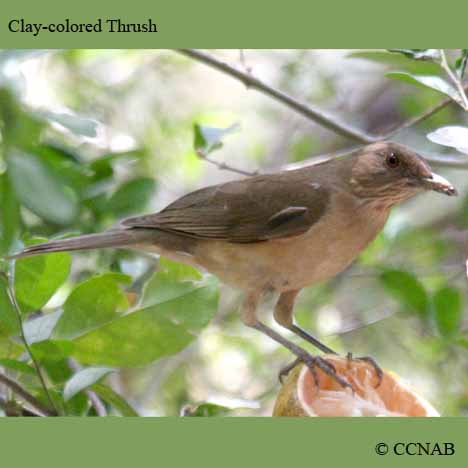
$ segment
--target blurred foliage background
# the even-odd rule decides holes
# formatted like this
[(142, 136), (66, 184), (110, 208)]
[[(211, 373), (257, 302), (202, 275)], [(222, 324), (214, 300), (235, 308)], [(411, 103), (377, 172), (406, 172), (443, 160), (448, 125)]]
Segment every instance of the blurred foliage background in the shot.
[[(0, 52), (0, 254), (5, 255), (37, 240), (105, 230), (126, 215), (157, 210), (189, 191), (242, 176), (204, 161), (194, 149), (194, 126), (226, 128), (238, 123), (241, 127), (228, 135), (212, 159), (248, 172), (280, 170), (289, 164), (313, 161), (314, 156), (357, 146), (353, 143), (235, 80), (173, 51), (121, 50), (11, 51)], [(15, 381), (46, 406), (54, 406), (60, 414), (89, 415), (269, 415), (279, 386), (276, 372), (292, 359), (289, 353), (243, 325), (236, 314), (241, 295), (190, 268), (133, 251), (107, 250), (69, 254), (55, 254), (16, 261), (15, 270), (4, 260), (1, 266), (6, 275), (0, 280), (0, 373)], [(340, 352), (374, 356), (381, 365), (401, 375), (444, 415), (468, 415), (468, 339), (466, 259), (468, 255), (467, 157), (452, 148), (432, 143), (425, 135), (447, 125), (466, 126), (467, 115), (461, 103), (448, 106), (417, 125), (401, 131), (393, 138), (438, 161), (431, 164), (459, 189), (461, 196), (454, 199), (427, 193), (395, 209), (384, 231), (351, 267), (330, 282), (309, 288), (301, 294), (296, 309), (297, 321)], [(418, 88), (407, 82), (419, 76), (433, 77), (441, 72), (434, 60), (403, 53), (303, 50), (229, 50), (210, 53), (271, 85), (372, 134), (381, 134), (438, 103), (442, 97), (431, 81)], [(0, 414), (22, 413), (13, 402), (19, 396), (0, 381)], [(463, 50), (446, 52), (457, 73), (463, 65)], [(263, 306), (262, 313), (270, 323), (273, 297)], [(22, 317), (26, 349), (17, 316), (19, 310)], [(14, 286), (17, 304), (9, 294)]]

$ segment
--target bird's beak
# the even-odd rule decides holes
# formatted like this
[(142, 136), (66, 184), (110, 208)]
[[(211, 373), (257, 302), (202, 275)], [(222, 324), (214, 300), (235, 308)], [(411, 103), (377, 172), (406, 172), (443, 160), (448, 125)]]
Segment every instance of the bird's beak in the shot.
[(458, 193), (454, 186), (447, 180), (443, 177), (437, 174), (433, 173), (432, 172), (431, 176), (422, 179), (424, 187), (428, 190), (433, 190), (445, 194), (449, 196), (457, 196)]

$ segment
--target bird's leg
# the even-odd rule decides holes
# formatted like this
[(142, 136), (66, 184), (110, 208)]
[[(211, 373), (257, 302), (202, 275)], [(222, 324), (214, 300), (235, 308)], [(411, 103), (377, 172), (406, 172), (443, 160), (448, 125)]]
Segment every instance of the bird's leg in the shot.
[[(294, 302), (300, 290), (292, 290), (281, 294), (275, 307), (274, 313), (274, 317), (277, 323), (288, 329), (297, 335), (325, 353), (338, 355), (338, 353), (321, 342), (305, 330), (294, 323), (293, 316)], [(347, 353), (347, 358), (351, 361), (352, 359), (366, 362), (372, 366), (375, 370), (378, 380), (376, 387), (380, 385), (383, 375), (383, 371), (373, 358), (368, 356), (363, 357), (353, 358), (351, 353)], [(297, 358), (295, 361), (283, 368), (280, 372), (279, 376), (281, 380), (294, 368), (298, 361)]]
[(339, 383), (343, 388), (353, 388), (350, 384), (336, 373), (335, 367), (326, 360), (318, 356), (312, 356), (307, 351), (288, 340), (279, 334), (274, 330), (261, 322), (256, 317), (256, 310), (262, 293), (255, 292), (248, 294), (242, 306), (242, 319), (246, 325), (257, 330), (266, 335), (289, 350), (301, 361), (309, 368), (313, 376), (316, 386), (319, 387), (319, 381), (317, 371), (317, 367)]
[(337, 354), (336, 352), (324, 344), (307, 332), (293, 322), (293, 316), (294, 302), (300, 290), (294, 290), (282, 293), (279, 298), (274, 310), (274, 317), (276, 322), (288, 329), (320, 350), (328, 354)]

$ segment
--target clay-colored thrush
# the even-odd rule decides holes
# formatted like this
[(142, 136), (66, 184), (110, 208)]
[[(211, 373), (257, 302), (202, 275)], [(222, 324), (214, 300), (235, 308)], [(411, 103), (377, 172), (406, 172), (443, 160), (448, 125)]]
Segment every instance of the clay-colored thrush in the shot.
[(457, 195), (455, 188), (445, 179), (434, 173), (422, 157), (406, 147), (393, 142), (380, 142), (362, 148), (350, 154), (319, 164), (295, 170), (257, 176), (205, 188), (183, 196), (158, 213), (124, 219), (117, 227), (103, 233), (87, 235), (30, 246), (12, 258), (53, 252), (112, 247), (136, 247), (205, 269), (218, 277), (224, 282), (242, 290), (245, 295), (241, 309), (242, 319), (247, 326), (255, 328), (283, 345), (309, 366), (314, 374), (316, 365), (345, 385), (345, 381), (335, 374), (333, 366), (324, 359), (310, 354), (258, 320), (255, 311), (265, 291), (274, 291), (280, 294), (274, 310), (274, 318), (280, 324), (327, 353), (334, 352), (293, 322), (294, 301), (299, 291), (306, 286), (329, 279), (345, 269), (382, 229), (392, 206), (428, 189), (450, 195)]

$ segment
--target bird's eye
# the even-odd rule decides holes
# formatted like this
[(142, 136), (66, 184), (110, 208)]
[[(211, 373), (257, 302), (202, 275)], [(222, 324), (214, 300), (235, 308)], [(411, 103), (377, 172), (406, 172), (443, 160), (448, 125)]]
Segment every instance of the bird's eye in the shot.
[(398, 167), (400, 165), (400, 161), (398, 157), (395, 153), (392, 153), (386, 157), (386, 163), (388, 167), (393, 169)]

